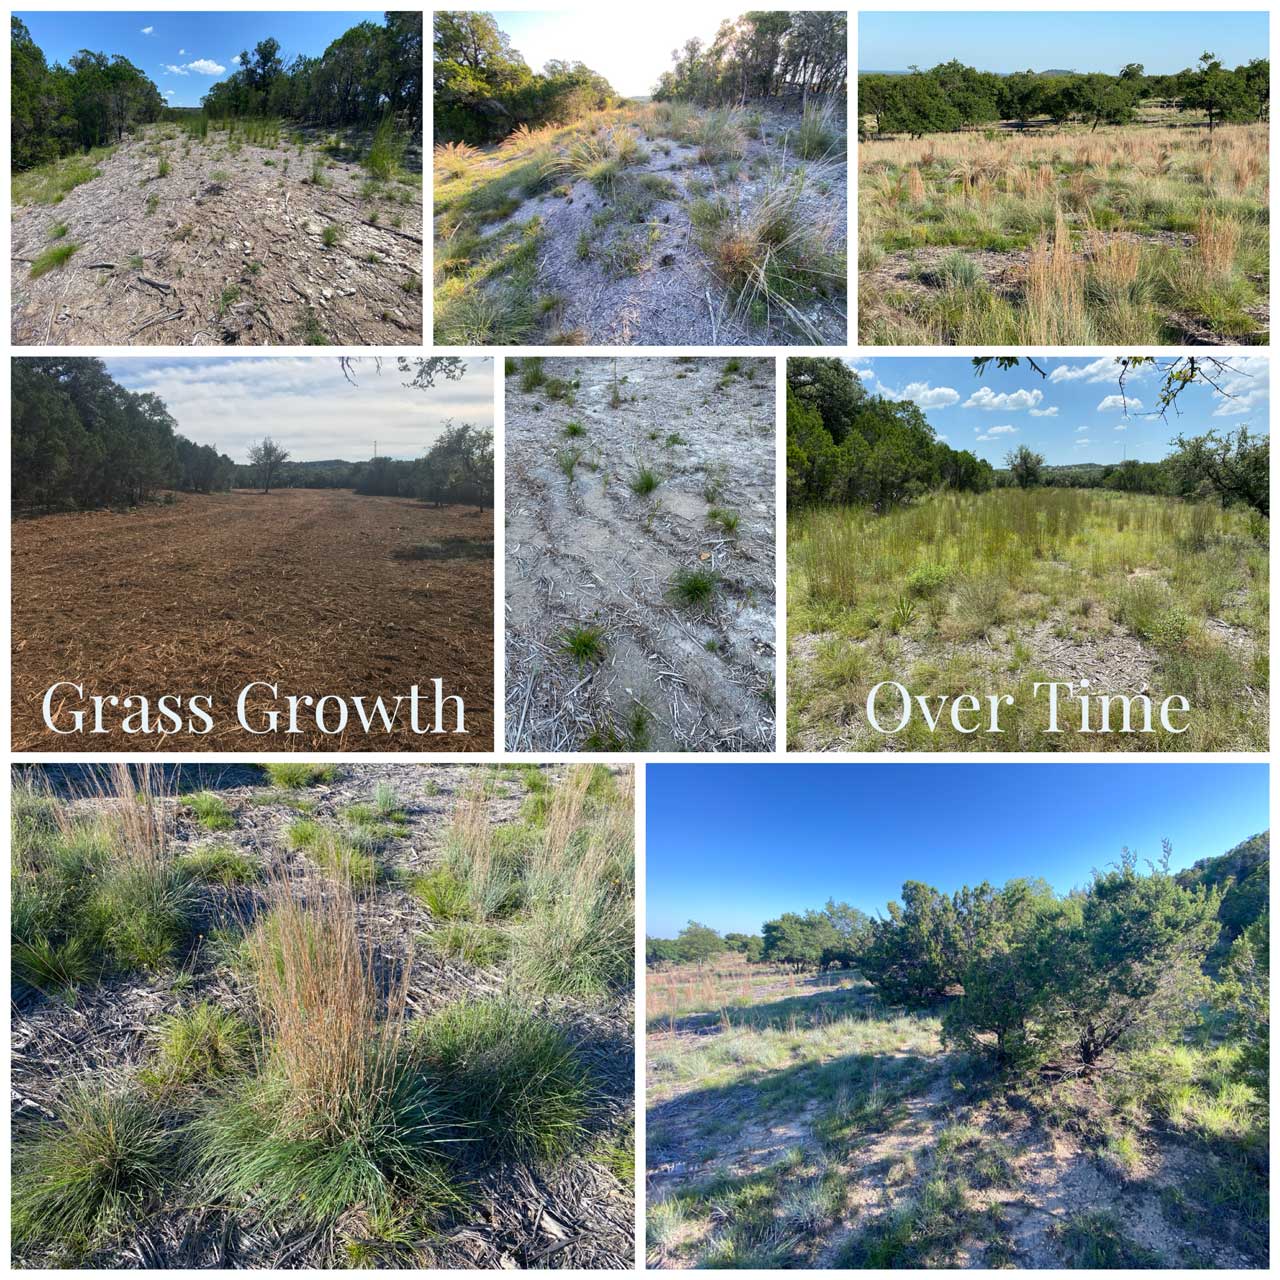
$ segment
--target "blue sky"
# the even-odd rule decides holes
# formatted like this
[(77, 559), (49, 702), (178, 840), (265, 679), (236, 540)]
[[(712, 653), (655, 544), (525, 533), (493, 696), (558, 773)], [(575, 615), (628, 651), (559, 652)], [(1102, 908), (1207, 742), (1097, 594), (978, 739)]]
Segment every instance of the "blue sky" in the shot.
[(198, 443), (213, 445), (236, 461), (246, 461), (249, 445), (268, 434), (288, 448), (295, 461), (341, 458), (354, 462), (372, 457), (375, 439), (379, 456), (410, 458), (422, 455), (439, 435), (447, 419), (493, 428), (492, 360), (468, 358), (466, 375), (456, 382), (440, 382), (429, 391), (407, 387), (393, 360), (384, 360), (379, 373), (372, 358), (364, 358), (355, 365), (355, 386), (343, 376), (337, 357), (235, 357), (208, 355), (188, 358), (115, 357), (104, 360), (112, 377), (131, 390), (157, 393), (177, 420), (179, 432)]
[(1088, 883), (1092, 869), (1114, 862), (1125, 845), (1143, 857), (1159, 858), (1162, 837), (1173, 841), (1175, 869), (1220, 852), (1269, 827), (1267, 766), (1250, 764), (1136, 763), (1050, 763), (800, 764), (652, 764), (647, 771), (647, 934), (671, 937), (691, 918), (723, 931), (757, 932), (762, 922), (786, 910), (804, 911), (834, 897), (873, 913), (898, 896), (904, 879), (922, 880), (948, 892), (985, 879), (998, 885), (1018, 876), (1042, 876), (1060, 893)]
[(1219, 383), (1225, 395), (1198, 383), (1188, 386), (1176, 401), (1180, 416), (1170, 410), (1167, 420), (1152, 416), (1163, 377), (1151, 366), (1132, 372), (1125, 382), (1128, 416), (1121, 401), (1115, 357), (1038, 359), (1044, 378), (1023, 363), (1013, 370), (1000, 372), (992, 363), (979, 379), (968, 357), (946, 357), (877, 357), (848, 361), (871, 392), (898, 400), (907, 399), (919, 404), (938, 436), (955, 449), (966, 449), (1000, 467), (1009, 450), (1023, 443), (1045, 456), (1047, 464), (1109, 463), (1131, 458), (1150, 462), (1167, 456), (1172, 437), (1247, 426), (1255, 432), (1269, 432), (1269, 365), (1266, 357), (1246, 356), (1229, 360), (1230, 370)]
[(1268, 19), (1266, 13), (1161, 11), (1131, 12), (998, 12), (940, 11), (928, 12), (863, 12), (859, 18), (858, 66), (861, 71), (905, 71), (912, 63), (924, 70), (953, 58), (981, 70), (1000, 72), (1054, 69), (1116, 73), (1129, 62), (1141, 62), (1148, 74), (1168, 74), (1193, 65), (1207, 48), (1231, 67), (1268, 55)]
[(734, 18), (741, 10), (726, 8), (700, 11), (691, 6), (687, 14), (637, 14), (624, 8), (601, 5), (590, 11), (492, 11), (492, 16), (533, 71), (541, 71), (549, 59), (580, 61), (604, 76), (622, 96), (649, 96), (660, 74), (673, 66), (672, 51), (695, 36), (707, 43), (713, 38), (721, 20)]
[(383, 9), (360, 12), (316, 11), (307, 12), (61, 11), (17, 11), (50, 64), (66, 61), (81, 49), (124, 56), (152, 79), (172, 106), (197, 106), (210, 86), (236, 70), (235, 58), (269, 36), (277, 39), (286, 65), (295, 55), (318, 56), (336, 38), (361, 21), (371, 20), (382, 26)]

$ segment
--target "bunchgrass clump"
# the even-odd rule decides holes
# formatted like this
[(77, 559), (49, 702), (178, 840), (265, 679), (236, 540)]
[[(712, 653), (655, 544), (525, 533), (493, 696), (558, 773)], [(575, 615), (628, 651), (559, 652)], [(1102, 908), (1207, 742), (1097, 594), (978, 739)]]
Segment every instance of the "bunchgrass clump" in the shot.
[(552, 1161), (577, 1147), (584, 1137), (589, 1097), (586, 1074), (567, 1038), (554, 1025), (510, 999), (460, 1000), (430, 1015), (418, 1033), (423, 1054), (437, 1076), (447, 1082), (452, 1105), (461, 1122), (463, 1133), (479, 1142), (525, 1158)]
[(156, 1059), (150, 1069), (152, 1078), (161, 1084), (182, 1085), (212, 1082), (235, 1073), (244, 1065), (252, 1049), (251, 1028), (236, 1014), (206, 1001), (181, 1012), (160, 1017), (156, 1025), (157, 1044)]
[(561, 651), (574, 659), (580, 667), (603, 660), (605, 649), (604, 628), (596, 625), (579, 625), (570, 627), (562, 634), (560, 647)]
[(44, 249), (32, 260), (29, 271), (29, 278), (35, 280), (50, 271), (63, 266), (78, 249), (78, 244), (63, 240)]
[(198, 847), (180, 856), (179, 865), (183, 872), (192, 879), (208, 883), (229, 886), (246, 884), (258, 879), (260, 867), (256, 859), (236, 846), (223, 842)]
[(364, 161), (365, 169), (376, 179), (386, 182), (394, 180), (401, 168), (406, 141), (397, 128), (392, 115), (386, 114), (375, 131)]
[(234, 828), (236, 824), (235, 819), (224, 799), (213, 792), (203, 791), (184, 796), (182, 801), (194, 814), (200, 826), (207, 830), (228, 830)]
[(246, 940), (266, 1038), (258, 1075), (227, 1090), (192, 1123), (192, 1138), (199, 1172), (209, 1195), (248, 1205), (279, 1220), (327, 1229), (356, 1207), (367, 1213), (388, 1213), (407, 1195), (423, 1211), (438, 1211), (457, 1202), (458, 1195), (446, 1167), (452, 1136), (447, 1098), (405, 1039), (406, 969), (386, 989), (376, 970), (374, 952), (360, 941), (354, 902), (341, 888), (322, 899), (300, 903), (287, 883), (277, 888), (274, 908)]
[(369, 888), (376, 882), (378, 875), (377, 861), (368, 850), (357, 826), (343, 831), (309, 817), (299, 817), (288, 826), (286, 837), (291, 848), (305, 852), (317, 865), (353, 887)]
[(650, 495), (661, 483), (661, 478), (657, 473), (647, 466), (641, 466), (637, 471), (630, 484), (632, 491), (638, 496), (644, 497)]
[(294, 790), (334, 781), (337, 776), (337, 767), (330, 764), (313, 764), (291, 761), (268, 763), (262, 766), (273, 784), (277, 787), (288, 790)]
[(17, 1144), (14, 1155), (10, 1230), (15, 1245), (57, 1245), (71, 1261), (111, 1238), (156, 1205), (174, 1171), (174, 1136), (169, 1113), (157, 1102), (141, 1092), (114, 1082), (72, 1085), (58, 1105), (56, 1118), (41, 1125), (32, 1136)]
[(720, 584), (719, 575), (711, 569), (683, 567), (673, 574), (668, 585), (668, 597), (677, 607), (690, 610), (705, 610), (713, 603)]

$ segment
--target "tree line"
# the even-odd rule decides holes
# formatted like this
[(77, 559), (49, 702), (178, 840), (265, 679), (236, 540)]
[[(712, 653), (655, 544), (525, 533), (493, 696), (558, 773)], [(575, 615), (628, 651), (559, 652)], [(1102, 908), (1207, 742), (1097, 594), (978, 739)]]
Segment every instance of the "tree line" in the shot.
[(176, 431), (176, 422), (158, 395), (130, 391), (115, 382), (100, 359), (50, 356), (12, 360), (11, 406), (12, 503), (15, 509), (82, 509), (134, 505), (152, 499), (163, 489), (203, 493), (230, 489), (235, 474), (232, 460), (209, 445), (194, 444)]
[(792, 95), (844, 95), (847, 85), (847, 13), (834, 11), (751, 11), (734, 20), (723, 20), (710, 45), (694, 37), (672, 52), (673, 68), (663, 72), (651, 94), (655, 101), (678, 100), (712, 106)]
[(911, 401), (896, 401), (869, 393), (852, 369), (839, 358), (801, 356), (787, 361), (787, 491), (790, 510), (817, 505), (862, 505), (884, 512), (939, 488), (984, 492), (996, 482), (992, 465), (967, 450), (955, 450), (938, 438), (920, 408)]
[(235, 465), (236, 487), (281, 488), (349, 489), (364, 495), (407, 497), (437, 505), (465, 504), (484, 509), (493, 507), (494, 487), (493, 433), (474, 425), (446, 422), (444, 431), (423, 457), (411, 460), (376, 457), (367, 461), (328, 460), (319, 462), (296, 462), (270, 437), (253, 446), (249, 462)]
[(1210, 132), (1219, 123), (1261, 121), (1269, 117), (1269, 59), (1259, 58), (1230, 70), (1211, 52), (1203, 53), (1196, 65), (1171, 75), (1146, 75), (1142, 63), (1129, 63), (1117, 74), (1020, 71), (1009, 75), (981, 72), (954, 59), (924, 72), (913, 67), (908, 74), (869, 73), (858, 76), (859, 120), (874, 120), (877, 135), (908, 134), (915, 137), (1011, 121), (1025, 128), (1032, 120), (1047, 119), (1056, 124), (1079, 122), (1095, 130), (1099, 124), (1119, 125), (1131, 122), (1141, 101), (1152, 101), (1168, 109), (1206, 114)]
[[(1172, 874), (1167, 842), (1161, 859), (1141, 870), (1137, 856), (1125, 849), (1116, 864), (1094, 873), (1089, 885), (1060, 897), (1041, 879), (1014, 879), (998, 889), (986, 882), (948, 894), (922, 882), (911, 880), (877, 918), (832, 900), (820, 911), (786, 913), (762, 926), (758, 959), (799, 970), (857, 969), (889, 1006), (942, 1010), (944, 1038), (951, 1045), (989, 1058), (1003, 1068), (1054, 1068), (1071, 1074), (1104, 1069), (1115, 1051), (1162, 1038), (1195, 1023), (1213, 1006), (1229, 1017), (1233, 1037), (1243, 1044), (1246, 1071), (1265, 1083), (1268, 1059), (1269, 836), (1263, 833), (1224, 855)], [(736, 947), (705, 926), (693, 923), (675, 940), (649, 939), (650, 964), (678, 958), (706, 959)]]
[(50, 65), (22, 20), (11, 15), (11, 168), (21, 171), (79, 151), (119, 142), (134, 127), (159, 119), (166, 104), (155, 83), (125, 57), (82, 50), (71, 57), (67, 65)]
[(202, 99), (203, 111), (212, 118), (268, 116), (331, 125), (368, 125), (388, 114), (407, 124), (419, 124), (422, 117), (422, 15), (420, 11), (386, 11), (382, 24), (367, 20), (348, 29), (317, 57), (298, 55), (285, 65), (280, 44), (274, 37), (259, 41), (252, 52), (241, 51), (236, 72), (212, 86)]
[[(1175, 436), (1169, 456), (1157, 462), (1128, 461), (1106, 465), (1048, 466), (1043, 456), (1023, 443), (1007, 453), (1000, 471), (968, 450), (955, 450), (939, 439), (917, 404), (870, 394), (850, 366), (835, 357), (800, 357), (787, 361), (787, 491), (790, 510), (823, 505), (858, 505), (884, 513), (940, 490), (984, 492), (994, 487), (1032, 488), (1042, 486), (1097, 488), (1219, 502), (1222, 506), (1243, 505), (1269, 518), (1269, 437), (1241, 426), (1233, 432)], [(1184, 386), (1205, 378), (1202, 372), (1175, 370), (1165, 376)], [(980, 375), (990, 361), (980, 357), (974, 361)], [(1001, 367), (1010, 368), (1019, 358), (1004, 358)]]
[(550, 123), (567, 124), (594, 110), (612, 107), (622, 101), (607, 80), (581, 62), (557, 59), (547, 62), (541, 73), (534, 73), (490, 14), (471, 11), (437, 11), (433, 16), (433, 125), (436, 142), (461, 142), (478, 145), (499, 141), (521, 125), (535, 128)]

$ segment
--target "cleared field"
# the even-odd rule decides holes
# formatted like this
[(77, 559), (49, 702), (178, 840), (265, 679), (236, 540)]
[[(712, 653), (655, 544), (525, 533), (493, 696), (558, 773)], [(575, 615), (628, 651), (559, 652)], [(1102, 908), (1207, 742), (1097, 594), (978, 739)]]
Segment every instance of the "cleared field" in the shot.
[(859, 329), (864, 344), (1252, 344), (1269, 342), (1268, 125), (1221, 125), (1213, 131), (1154, 123), (1128, 126), (930, 135), (920, 140), (870, 138), (859, 145)]
[[(63, 764), (15, 771), (13, 862), (12, 1151), (14, 1264), (29, 1267), (197, 1269), (625, 1269), (634, 1255), (633, 777), (628, 769), (399, 764), (317, 764), (295, 759), (270, 766), (154, 765), (147, 769)], [(498, 847), (507, 894), (480, 907), (474, 891), (497, 885)], [(586, 919), (563, 906), (590, 901)]]
[[(1256, 514), (1202, 502), (1106, 491), (1039, 488), (936, 496), (881, 517), (860, 509), (836, 508), (795, 516), (789, 532), (789, 743), (804, 750), (1265, 750), (1268, 739), (1269, 637), (1268, 521)], [(1048, 734), (1044, 698), (1032, 695), (1034, 682), (1086, 679), (1095, 693), (1185, 695), (1191, 707), (1186, 733), (1082, 734), (1077, 717), (1058, 734)], [(1004, 734), (957, 733), (947, 718), (931, 733), (917, 715), (902, 733), (882, 734), (869, 727), (864, 709), (868, 691), (880, 681), (900, 681), (914, 694), (1009, 694), (1015, 700), (1000, 715)]]
[(1031, 1077), (1008, 1083), (965, 1054), (943, 1046), (940, 1014), (888, 1008), (857, 973), (792, 975), (777, 967), (721, 960), (648, 976), (647, 1246), (651, 1268), (1060, 1268), (1265, 1267), (1267, 1262), (1266, 1103), (1232, 1077), (1237, 1047), (1172, 1044), (1125, 1056), (1118, 1070), (1103, 1077)]
[(774, 366), (767, 360), (680, 358), (512, 360), (507, 379), (506, 550), (506, 735), (509, 750), (767, 750), (774, 742)]
[(448, 143), (435, 150), (435, 342), (446, 345), (534, 343), (627, 345), (843, 344), (846, 340), (846, 145), (843, 120), (833, 109), (697, 111), (682, 104), (659, 103), (594, 113), (570, 127), (520, 128), (500, 145), (482, 150)]
[(294, 131), (269, 122), (249, 123), (234, 133), (210, 127), (203, 138), (174, 125), (147, 125), (121, 144), (15, 175), (12, 232), (12, 340), (18, 345), (368, 345), (419, 342), (423, 333), (422, 183), (418, 145), (406, 151), (405, 168), (383, 180), (362, 168), (368, 136)]
[[(115, 729), (107, 734), (58, 736), (44, 729), (40, 713), (44, 691), (57, 680), (84, 682), (87, 695), (213, 694), (217, 730), (202, 737), (187, 732), (146, 741), (146, 747), (185, 750), (415, 750), (486, 751), (493, 748), (492, 513), (330, 490), (286, 490), (177, 497), (173, 503), (129, 511), (49, 516), (15, 521), (12, 526), (13, 744), (16, 750), (138, 749), (144, 743)], [(468, 733), (418, 736), (399, 724), (394, 732), (319, 734), (253, 736), (235, 724), (235, 699), (251, 680), (275, 683), (284, 695), (405, 696), (414, 682), (427, 691), (435, 676), (466, 703)], [(271, 697), (250, 698), (250, 717), (261, 715)]]

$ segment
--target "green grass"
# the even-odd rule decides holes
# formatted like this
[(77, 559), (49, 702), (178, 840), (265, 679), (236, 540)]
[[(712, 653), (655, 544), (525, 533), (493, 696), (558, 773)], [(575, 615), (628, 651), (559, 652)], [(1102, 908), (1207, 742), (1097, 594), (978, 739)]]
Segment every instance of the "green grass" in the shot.
[(114, 153), (115, 147), (94, 148), (84, 155), (69, 156), (13, 175), (11, 185), (13, 206), (60, 203), (73, 188), (101, 176), (100, 166)]
[(14, 1161), (11, 1230), (16, 1245), (57, 1245), (71, 1262), (113, 1237), (157, 1205), (174, 1171), (174, 1135), (169, 1117), (160, 1105), (141, 1093), (110, 1085), (72, 1085), (57, 1107), (57, 1118), (41, 1125), (32, 1137), (18, 1145)]
[(300, 817), (291, 822), (287, 830), (286, 839), (289, 847), (304, 852), (321, 867), (356, 887), (370, 888), (378, 878), (377, 860), (362, 845), (357, 829), (341, 831), (308, 817)]
[(339, 224), (331, 223), (324, 227), (322, 234), (322, 242), (327, 247), (333, 247), (340, 243), (345, 237), (345, 230)]
[(1051, 1233), (1062, 1254), (1066, 1267), (1100, 1270), (1163, 1268), (1168, 1265), (1159, 1255), (1127, 1236), (1115, 1215), (1104, 1210), (1075, 1212), (1063, 1222), (1052, 1224)]
[(365, 168), (374, 178), (383, 181), (393, 181), (401, 169), (406, 140), (397, 129), (393, 118), (388, 113), (379, 124), (374, 134), (364, 161)]
[(650, 495), (661, 483), (661, 477), (649, 467), (640, 467), (630, 482), (630, 486), (633, 492), (638, 496), (644, 497)]
[(205, 829), (215, 831), (233, 829), (236, 824), (234, 816), (224, 800), (215, 793), (204, 791), (184, 796), (183, 802), (195, 815), (200, 826)]
[(603, 627), (591, 625), (571, 626), (561, 636), (560, 651), (573, 658), (580, 667), (603, 660), (606, 650)]
[(246, 1063), (252, 1048), (251, 1028), (236, 1014), (207, 1002), (202, 1002), (180, 1013), (162, 1016), (156, 1024), (157, 1045), (155, 1062), (151, 1068), (152, 1077), (164, 1085), (187, 1085), (212, 1082), (234, 1074)]
[(231, 844), (219, 843), (199, 847), (183, 854), (179, 860), (180, 867), (191, 879), (228, 886), (251, 883), (258, 878), (260, 870), (257, 860)]
[[(918, 718), (894, 737), (897, 746), (925, 750), (1249, 750), (1262, 741), (1252, 699), (1268, 685), (1269, 592), (1266, 523), (1237, 510), (1161, 497), (1079, 489), (1002, 489), (979, 495), (939, 494), (883, 516), (850, 507), (795, 514), (789, 525), (789, 629), (791, 638), (818, 635), (812, 658), (791, 668), (789, 740), (830, 734), (833, 722), (864, 727), (866, 694), (879, 681), (898, 680), (911, 689), (944, 689), (1013, 697), (999, 717), (1003, 735), (955, 733), (947, 716), (936, 733), (925, 730)], [(1149, 692), (1154, 704), (1176, 692), (1191, 703), (1188, 733), (1164, 733), (1155, 714), (1152, 733), (1081, 734), (1078, 711), (1058, 735), (1048, 734), (1044, 695), (1031, 686), (1063, 674), (1027, 640), (1035, 629), (1056, 648), (1066, 643), (1102, 653), (1117, 627), (1152, 667)], [(1244, 646), (1224, 644), (1213, 627), (1224, 621), (1246, 640)], [(1096, 690), (1100, 692), (1138, 694), (1138, 688)], [(886, 741), (877, 734), (867, 740), (873, 749)]]
[(689, 610), (705, 610), (712, 604), (720, 585), (719, 575), (711, 569), (687, 568), (678, 569), (672, 576), (668, 585), (668, 597), (677, 607)]
[(79, 248), (78, 244), (65, 241), (45, 248), (37, 255), (30, 265), (29, 278), (33, 280), (39, 278), (50, 271), (63, 266)]
[(338, 774), (337, 766), (328, 764), (312, 764), (290, 761), (265, 764), (262, 767), (275, 787), (290, 790), (294, 790), (331, 782), (335, 780)]
[(466, 1135), (509, 1154), (539, 1160), (556, 1160), (582, 1144), (589, 1107), (587, 1076), (567, 1038), (557, 1028), (511, 999), (455, 1002), (430, 1016), (419, 1031), (422, 1050), (434, 1073), (448, 1081), (452, 1103)]

